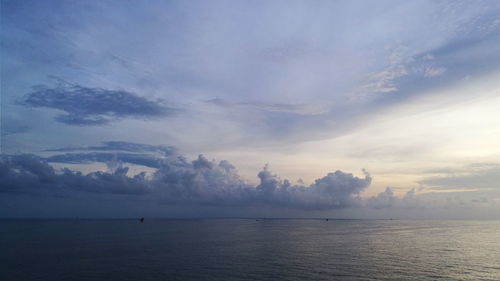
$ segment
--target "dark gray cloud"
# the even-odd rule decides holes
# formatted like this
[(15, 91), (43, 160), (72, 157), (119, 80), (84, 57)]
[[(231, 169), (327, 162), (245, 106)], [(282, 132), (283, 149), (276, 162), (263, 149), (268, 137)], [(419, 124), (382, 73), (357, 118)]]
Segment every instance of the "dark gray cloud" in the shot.
[(176, 156), (176, 149), (170, 146), (141, 144), (121, 141), (108, 141), (96, 146), (72, 147), (44, 150), (44, 152), (67, 152), (65, 153), (52, 155), (43, 159), (48, 162), (75, 164), (82, 164), (98, 162), (109, 163), (127, 163), (146, 166), (153, 168), (158, 168), (165, 157)]
[(136, 152), (156, 152), (169, 155), (175, 153), (176, 149), (171, 146), (157, 145), (141, 144), (129, 142), (119, 141), (107, 141), (102, 143), (102, 145), (96, 146), (72, 147), (53, 149), (43, 150), (49, 152), (56, 152), (79, 151), (113, 151)]
[(60, 163), (77, 164), (83, 164), (97, 162), (101, 162), (105, 163), (112, 162), (123, 162), (132, 164), (141, 165), (153, 168), (158, 168), (161, 158), (157, 158), (153, 157), (149, 154), (118, 153), (104, 152), (106, 153), (93, 152), (91, 153), (69, 153), (54, 155), (49, 157), (43, 158), (48, 162)]
[(173, 108), (162, 105), (160, 101), (151, 100), (123, 90), (108, 90), (100, 88), (91, 88), (78, 85), (60, 82), (56, 87), (38, 86), (33, 87), (33, 91), (23, 97), (22, 105), (33, 107), (42, 107), (60, 110), (66, 113), (56, 117), (57, 121), (71, 125), (85, 126), (100, 125), (105, 124), (123, 118), (138, 118), (143, 119), (163, 117), (173, 114), (177, 110)]
[[(66, 202), (98, 202), (99, 208), (106, 209), (103, 205), (124, 206), (132, 205), (147, 208), (187, 208), (192, 210), (207, 208), (231, 208), (222, 213), (228, 215), (227, 211), (236, 212), (250, 208), (282, 210), (288, 213), (292, 211), (313, 213), (334, 210), (338, 212), (362, 212), (380, 217), (429, 216), (439, 210), (449, 210), (453, 215), (456, 211), (465, 216), (472, 208), (495, 208), (496, 204), (492, 199), (498, 197), (498, 192), (429, 192), (429, 190), (410, 190), (402, 197), (396, 196), (391, 187), (371, 198), (363, 199), (359, 196), (371, 183), (371, 176), (366, 171), (364, 179), (341, 171), (330, 173), (307, 186), (302, 183), (295, 184), (272, 173), (267, 165), (258, 173), (259, 182), (256, 186), (250, 184), (240, 177), (235, 167), (225, 160), (217, 162), (200, 155), (192, 161), (175, 153), (160, 159), (154, 154), (148, 155), (157, 167), (153, 173), (142, 172), (132, 177), (123, 160), (130, 156), (123, 152), (112, 158), (116, 165), (108, 165), (108, 172), (99, 171), (86, 174), (66, 168), (56, 169), (49, 164), (46, 159), (31, 154), (17, 155), (1, 155), (0, 160), (0, 192), (3, 202), (9, 203), (9, 197), (17, 203), (13, 205), (23, 208), (22, 202), (32, 202), (62, 198)], [(89, 156), (81, 156), (86, 153), (74, 153), (77, 162), (95, 156), (95, 152), (88, 152)], [(17, 213), (7, 207), (2, 209), (11, 215)], [(148, 158), (147, 154), (137, 153), (137, 157)], [(99, 155), (98, 160), (106, 161), (110, 159)], [(60, 208), (71, 209), (63, 204)], [(31, 207), (25, 206), (29, 212)], [(161, 216), (166, 214), (156, 213)], [(98, 152), (104, 154), (109, 152)]]
[(290, 203), (293, 205), (300, 206), (304, 208), (316, 208), (320, 209), (327, 208), (342, 208), (355, 206), (360, 204), (361, 200), (358, 195), (371, 183), (371, 176), (365, 171), (365, 178), (356, 178), (352, 174), (344, 173), (338, 170), (333, 173), (329, 173), (324, 177), (317, 179), (314, 183), (309, 186), (297, 185), (291, 185), (288, 180), (281, 180), (278, 176), (271, 174), (267, 166), (257, 175), (260, 179), (260, 183), (256, 188), (258, 192), (262, 197), (261, 200), (268, 200), (285, 205)]
[[(317, 180), (309, 186), (299, 185), (291, 185), (288, 180), (283, 180), (270, 172), (267, 166), (258, 174), (261, 183), (255, 187), (247, 183), (238, 174), (234, 166), (226, 161), (214, 162), (201, 155), (192, 162), (180, 156), (169, 157), (157, 162), (157, 170), (151, 175), (141, 173), (133, 177), (127, 176), (128, 168), (119, 164), (112, 172), (93, 172), (85, 175), (68, 169), (56, 170), (44, 159), (34, 155), (3, 155), (0, 164), (0, 177), (1, 181), (0, 192), (14, 194), (24, 193), (53, 195), (70, 197), (79, 194), (96, 194), (94, 193), (141, 195), (158, 203), (171, 204), (190, 204), (224, 206), (250, 206), (261, 205), (303, 209), (335, 209), (356, 206), (361, 202), (359, 195), (371, 182), (371, 177), (365, 172), (365, 178), (359, 178), (347, 173), (337, 171)], [(83, 157), (79, 153), (76, 157), (79, 162)], [(109, 160), (100, 155), (100, 160)], [(96, 154), (90, 153), (88, 159)]]
[(366, 202), (367, 206), (377, 209), (392, 207), (398, 199), (394, 194), (391, 187), (386, 187), (385, 191), (380, 193), (376, 196), (369, 198)]
[(8, 156), (3, 155), (0, 162), (0, 176), (1, 180), (0, 193), (22, 193), (43, 195), (64, 196), (73, 196), (71, 191), (79, 191), (99, 193), (128, 194), (143, 194), (148, 192), (148, 183), (144, 179), (146, 173), (141, 173), (133, 177), (127, 177), (128, 167), (118, 167), (113, 173), (97, 172), (93, 172), (86, 175), (67, 169), (61, 171), (57, 171), (45, 161), (35, 155), (27, 154), (22, 155)]

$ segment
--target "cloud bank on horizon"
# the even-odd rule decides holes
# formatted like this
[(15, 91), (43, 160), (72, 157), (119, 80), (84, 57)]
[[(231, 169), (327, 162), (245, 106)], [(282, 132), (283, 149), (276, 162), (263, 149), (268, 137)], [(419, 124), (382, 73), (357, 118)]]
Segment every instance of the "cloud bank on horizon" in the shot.
[[(119, 1), (3, 0), (1, 12), (1, 131), (2, 175), (9, 184), (0, 183), (1, 194), (11, 194), (22, 206), (24, 197), (81, 194), (86, 198), (132, 196), (136, 198), (156, 198), (182, 205), (263, 205), (312, 210), (368, 209), (377, 211), (419, 208), (464, 209), (456, 206), (482, 206), (500, 203), (500, 182), (498, 168), (500, 161), (500, 22), (500, 2), (487, 0), (469, 1), (227, 1)], [(305, 183), (293, 183), (279, 178), (266, 168), (257, 175), (259, 183), (249, 184), (264, 163), (268, 163), (285, 178), (303, 179)], [(215, 162), (195, 157), (200, 153), (229, 161), (238, 167), (238, 174), (226, 161)], [(358, 171), (365, 167), (374, 177), (358, 177), (340, 171)]]
[[(163, 203), (221, 205), (235, 206), (240, 205), (263, 205), (284, 206), (303, 209), (333, 209), (357, 206), (361, 204), (360, 193), (371, 184), (371, 176), (366, 171), (364, 179), (339, 171), (333, 172), (317, 180), (308, 187), (301, 184), (292, 184), (287, 180), (282, 180), (276, 175), (272, 174), (267, 165), (257, 174), (260, 182), (257, 186), (252, 186), (239, 176), (235, 167), (225, 160), (219, 162), (211, 161), (201, 155), (193, 161), (169, 152), (160, 158), (150, 154), (140, 154), (134, 159), (133, 154), (100, 152), (94, 153), (70, 153), (48, 157), (44, 159), (32, 154), (3, 155), (0, 164), (1, 193), (46, 195), (71, 197), (73, 192), (112, 194), (147, 195)], [(65, 168), (58, 171), (47, 161), (63, 163), (88, 163), (89, 161), (106, 163), (110, 171), (99, 171), (86, 174)], [(144, 165), (149, 165), (156, 169), (149, 176), (145, 171), (132, 176), (128, 174), (129, 168), (122, 163)], [(128, 146), (143, 147), (138, 144), (129, 144)], [(108, 142), (100, 149), (116, 142)], [(124, 143), (120, 142), (122, 148)]]
[[(67, 153), (53, 155), (45, 158), (31, 154), (3, 155), (0, 160), (0, 193), (4, 202), (21, 197), (32, 198), (59, 198), (70, 201), (104, 200), (103, 204), (110, 206), (138, 198), (144, 205), (166, 205), (177, 207), (188, 206), (195, 209), (201, 207), (213, 207), (226, 208), (225, 216), (239, 216), (241, 208), (265, 208), (298, 210), (302, 216), (312, 211), (325, 211), (349, 209), (362, 210), (357, 215), (361, 217), (370, 217), (370, 212), (386, 209), (395, 211), (456, 208), (493, 209), (498, 206), (486, 197), (476, 196), (472, 198), (444, 197), (434, 194), (417, 193), (414, 188), (401, 198), (396, 196), (390, 187), (375, 196), (363, 198), (359, 195), (372, 183), (372, 177), (363, 169), (364, 177), (359, 177), (338, 170), (316, 180), (307, 187), (301, 180), (294, 184), (272, 173), (267, 165), (258, 173), (259, 183), (253, 186), (238, 174), (236, 167), (225, 160), (219, 161), (209, 160), (201, 154), (192, 162), (175, 152), (172, 147), (111, 141), (99, 146), (65, 148), (50, 150)], [(94, 171), (86, 174), (66, 167), (57, 169), (52, 165), (57, 163), (76, 164), (87, 164), (104, 163), (107, 167), (106, 171)], [(15, 216), (26, 213), (36, 216), (31, 210), (31, 199), (13, 204), (15, 208), (8, 210), (0, 208), (6, 215)], [(131, 173), (129, 165), (140, 165), (155, 168), (147, 172)], [(81, 211), (75, 213), (80, 216), (86, 213)], [(158, 211), (155, 216), (166, 216)], [(244, 215), (252, 215), (256, 212), (249, 212)], [(66, 207), (67, 211), (72, 211), (72, 207)], [(290, 216), (285, 213), (283, 217)]]

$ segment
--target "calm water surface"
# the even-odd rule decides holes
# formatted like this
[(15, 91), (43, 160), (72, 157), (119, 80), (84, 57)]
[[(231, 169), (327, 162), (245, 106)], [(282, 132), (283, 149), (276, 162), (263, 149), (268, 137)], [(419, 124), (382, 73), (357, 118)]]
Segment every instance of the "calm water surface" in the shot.
[(157, 220), (147, 219), (142, 224), (136, 220), (0, 220), (0, 280), (13, 281), (32, 280), (65, 281), (76, 280), (322, 280), (500, 280), (500, 221), (441, 221), (313, 220), (247, 220), (243, 219), (213, 220)]

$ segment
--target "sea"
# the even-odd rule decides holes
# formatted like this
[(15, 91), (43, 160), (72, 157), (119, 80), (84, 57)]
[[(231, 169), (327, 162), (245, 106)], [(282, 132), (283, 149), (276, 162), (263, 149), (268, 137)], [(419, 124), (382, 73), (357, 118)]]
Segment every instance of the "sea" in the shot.
[(385, 220), (278, 219), (146, 219), (142, 223), (137, 219), (0, 219), (0, 281), (46, 280), (51, 281), (94, 280), (131, 280), (145, 281), (170, 280), (487, 280), (500, 281), (500, 221)]

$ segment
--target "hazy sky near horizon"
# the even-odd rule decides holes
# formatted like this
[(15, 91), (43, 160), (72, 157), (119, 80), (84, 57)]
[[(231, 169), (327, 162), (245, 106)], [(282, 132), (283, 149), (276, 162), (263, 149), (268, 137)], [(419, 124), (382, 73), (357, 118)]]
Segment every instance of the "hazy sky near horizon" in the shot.
[[(363, 217), (375, 210), (379, 216), (431, 217), (440, 212), (446, 217), (488, 218), (500, 216), (500, 1), (70, 1), (1, 1), (1, 162), (0, 216), (76, 214), (126, 216), (125, 208), (141, 210), (156, 198), (162, 199), (148, 214), (162, 216), (164, 207), (178, 216), (204, 214), (212, 207), (213, 215), (237, 214), (281, 216), (328, 215), (343, 217)], [(84, 210), (88, 204), (95, 204), (94, 211)]]

